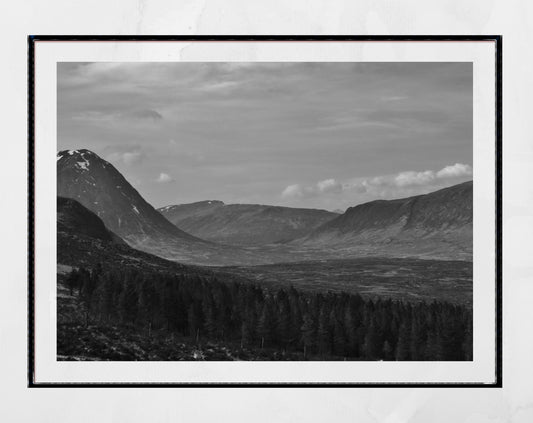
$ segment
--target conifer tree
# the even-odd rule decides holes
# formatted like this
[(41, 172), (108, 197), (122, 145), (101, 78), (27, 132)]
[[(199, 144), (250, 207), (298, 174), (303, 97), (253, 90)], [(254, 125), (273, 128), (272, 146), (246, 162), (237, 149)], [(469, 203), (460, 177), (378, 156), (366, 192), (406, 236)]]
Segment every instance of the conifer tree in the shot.
[(396, 352), (395, 357), (397, 361), (405, 361), (411, 359), (410, 351), (410, 328), (406, 322), (404, 322), (400, 325), (396, 347)]
[(80, 290), (79, 299), (84, 307), (85, 317), (85, 325), (87, 328), (90, 319), (93, 307), (94, 293), (97, 286), (97, 279), (92, 277), (90, 273), (84, 269), (80, 269)]
[(74, 289), (79, 287), (80, 283), (80, 273), (77, 269), (73, 269), (66, 278), (65, 283), (69, 290), (70, 297), (74, 295)]
[(367, 329), (364, 340), (363, 349), (365, 358), (370, 360), (374, 360), (382, 358), (382, 355), (380, 339), (376, 325), (373, 319), (370, 319), (370, 323)]
[(413, 316), (411, 327), (410, 338), (410, 354), (411, 360), (418, 361), (422, 360), (426, 356), (424, 351), (426, 340), (424, 336), (424, 332), (422, 324), (420, 321), (418, 316)]
[(268, 298), (264, 303), (258, 322), (258, 334), (260, 338), (261, 343), (260, 344), (262, 349), (265, 345), (269, 345), (273, 340), (275, 328), (276, 327), (275, 320), (271, 303)]
[(277, 293), (276, 302), (278, 306), (278, 314), (276, 331), (276, 338), (280, 346), (285, 350), (288, 346), (292, 339), (291, 328), (291, 313), (289, 300), (285, 292), (282, 290)]
[(188, 313), (188, 317), (189, 335), (191, 339), (197, 344), (199, 343), (200, 333), (201, 319), (199, 313), (199, 308), (194, 302), (189, 306)]
[(210, 291), (204, 293), (202, 304), (202, 307), (204, 319), (204, 323), (205, 335), (208, 337), (215, 338), (217, 335), (217, 319), (215, 306), (213, 298)]
[(119, 297), (118, 305), (119, 311), (121, 317), (122, 323), (127, 323), (134, 324), (137, 318), (138, 308), (138, 293), (136, 289), (136, 282), (130, 273), (127, 278), (124, 282), (124, 285), (121, 293)]
[(324, 306), (321, 309), (318, 320), (317, 333), (317, 344), (319, 353), (323, 356), (329, 354), (331, 350), (331, 346), (329, 324), (329, 314)]
[(310, 313), (306, 312), (303, 317), (303, 323), (301, 329), (301, 333), (304, 350), (304, 358), (314, 349), (316, 342), (316, 330), (315, 323), (312, 318)]
[(352, 307), (347, 306), (344, 314), (344, 325), (346, 336), (346, 341), (347, 355), (353, 357), (357, 355), (357, 329), (354, 316)]
[(147, 278), (143, 278), (142, 283), (140, 288), (139, 299), (139, 308), (140, 314), (147, 326), (148, 336), (151, 336), (152, 328), (154, 317), (155, 311), (158, 307), (158, 297), (154, 286), (152, 282)]
[(342, 356), (346, 355), (346, 338), (343, 325), (335, 316), (333, 312), (330, 315), (330, 326), (333, 325), (333, 350), (336, 355)]
[(463, 354), (464, 360), (470, 361), (473, 360), (473, 327), (472, 314), (468, 313), (465, 324), (464, 331), (464, 340), (462, 346), (463, 350)]
[(389, 361), (394, 359), (393, 352), (392, 348), (390, 344), (387, 340), (385, 340), (382, 349), (383, 355), (383, 359)]
[(241, 323), (241, 342), (240, 344), (241, 348), (248, 346), (253, 342), (252, 329), (251, 329), (249, 321), (245, 319), (243, 319)]

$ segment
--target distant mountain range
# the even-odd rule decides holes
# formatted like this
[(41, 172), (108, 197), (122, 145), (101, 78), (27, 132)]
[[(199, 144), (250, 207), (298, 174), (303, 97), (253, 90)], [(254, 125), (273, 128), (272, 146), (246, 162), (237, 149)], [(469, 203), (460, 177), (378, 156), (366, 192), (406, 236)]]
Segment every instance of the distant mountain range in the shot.
[(131, 247), (174, 261), (206, 265), (246, 265), (319, 259), (367, 256), (417, 257), (472, 260), (472, 181), (427, 194), (396, 200), (378, 200), (352, 207), (340, 214), (323, 210), (291, 208), (265, 205), (237, 204), (227, 205), (220, 201), (208, 201), (164, 207), (156, 210), (133, 188), (114, 166), (89, 150), (65, 150), (57, 154), (57, 196), (73, 199), (101, 221), (104, 227), (73, 203), (60, 199), (62, 214), (58, 214), (58, 232), (78, 232), (79, 236), (119, 245), (123, 240)]
[(305, 235), (314, 229), (338, 216), (338, 214), (324, 210), (249, 204), (225, 204), (221, 201), (211, 200), (185, 204), (162, 207), (157, 210), (171, 222), (183, 230), (200, 238), (216, 242), (245, 246), (255, 246), (276, 243), (283, 243)]

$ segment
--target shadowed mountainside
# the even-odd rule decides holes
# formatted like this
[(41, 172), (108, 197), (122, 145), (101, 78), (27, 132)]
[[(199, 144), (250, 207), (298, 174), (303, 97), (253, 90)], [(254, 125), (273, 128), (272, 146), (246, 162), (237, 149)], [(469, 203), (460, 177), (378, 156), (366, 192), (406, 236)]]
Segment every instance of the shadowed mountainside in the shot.
[(101, 219), (77, 201), (69, 198), (57, 197), (57, 262), (58, 266), (94, 268), (98, 264), (108, 264), (122, 268), (132, 268), (148, 270), (159, 270), (170, 271), (183, 270), (185, 266), (134, 249), (115, 234), (107, 229)]
[(101, 219), (81, 205), (78, 201), (72, 199), (61, 197), (57, 197), (57, 229), (58, 233), (68, 233), (76, 234), (81, 237), (87, 237), (94, 238), (101, 241), (125, 245), (127, 245), (122, 239), (112, 232), (107, 229)]

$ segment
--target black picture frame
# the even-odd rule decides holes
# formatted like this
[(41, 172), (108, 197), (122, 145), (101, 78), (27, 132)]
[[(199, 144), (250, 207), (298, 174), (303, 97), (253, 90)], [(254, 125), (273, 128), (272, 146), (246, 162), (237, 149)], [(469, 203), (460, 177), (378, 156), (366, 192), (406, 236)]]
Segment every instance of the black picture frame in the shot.
[[(28, 239), (28, 312), (27, 329), (28, 333), (27, 378), (27, 386), (31, 388), (179, 388), (301, 388), (483, 388), (503, 388), (502, 298), (503, 294), (502, 269), (502, 83), (503, 37), (499, 35), (375, 35), (362, 36), (326, 35), (321, 36), (313, 35), (199, 35), (193, 36), (171, 35), (28, 35), (28, 96), (27, 100), (28, 114)], [(408, 382), (396, 383), (262, 383), (197, 383), (193, 382), (175, 383), (121, 383), (93, 383), (35, 382), (35, 239), (35, 122), (34, 98), (35, 94), (35, 44), (42, 41), (80, 42), (97, 41), (117, 42), (121, 41), (136, 42), (159, 41), (194, 42), (208, 41), (287, 42), (340, 42), (344, 41), (399, 42), (433, 42), (437, 41), (470, 42), (493, 42), (495, 46), (495, 112), (495, 148), (496, 166), (495, 183), (496, 187), (495, 222), (496, 233), (495, 272), (496, 276), (495, 309), (495, 379), (493, 383), (412, 383)]]

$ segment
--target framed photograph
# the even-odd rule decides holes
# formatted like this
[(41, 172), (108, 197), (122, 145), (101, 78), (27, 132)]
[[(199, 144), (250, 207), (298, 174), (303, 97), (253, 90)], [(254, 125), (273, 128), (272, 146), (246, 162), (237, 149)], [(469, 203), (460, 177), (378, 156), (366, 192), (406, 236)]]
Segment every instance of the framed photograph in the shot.
[(256, 386), (297, 387), (502, 387), (501, 173), (502, 39), (498, 36), (53, 36), (29, 36), (29, 213), (28, 382), (30, 387), (128, 386), (133, 387)]

